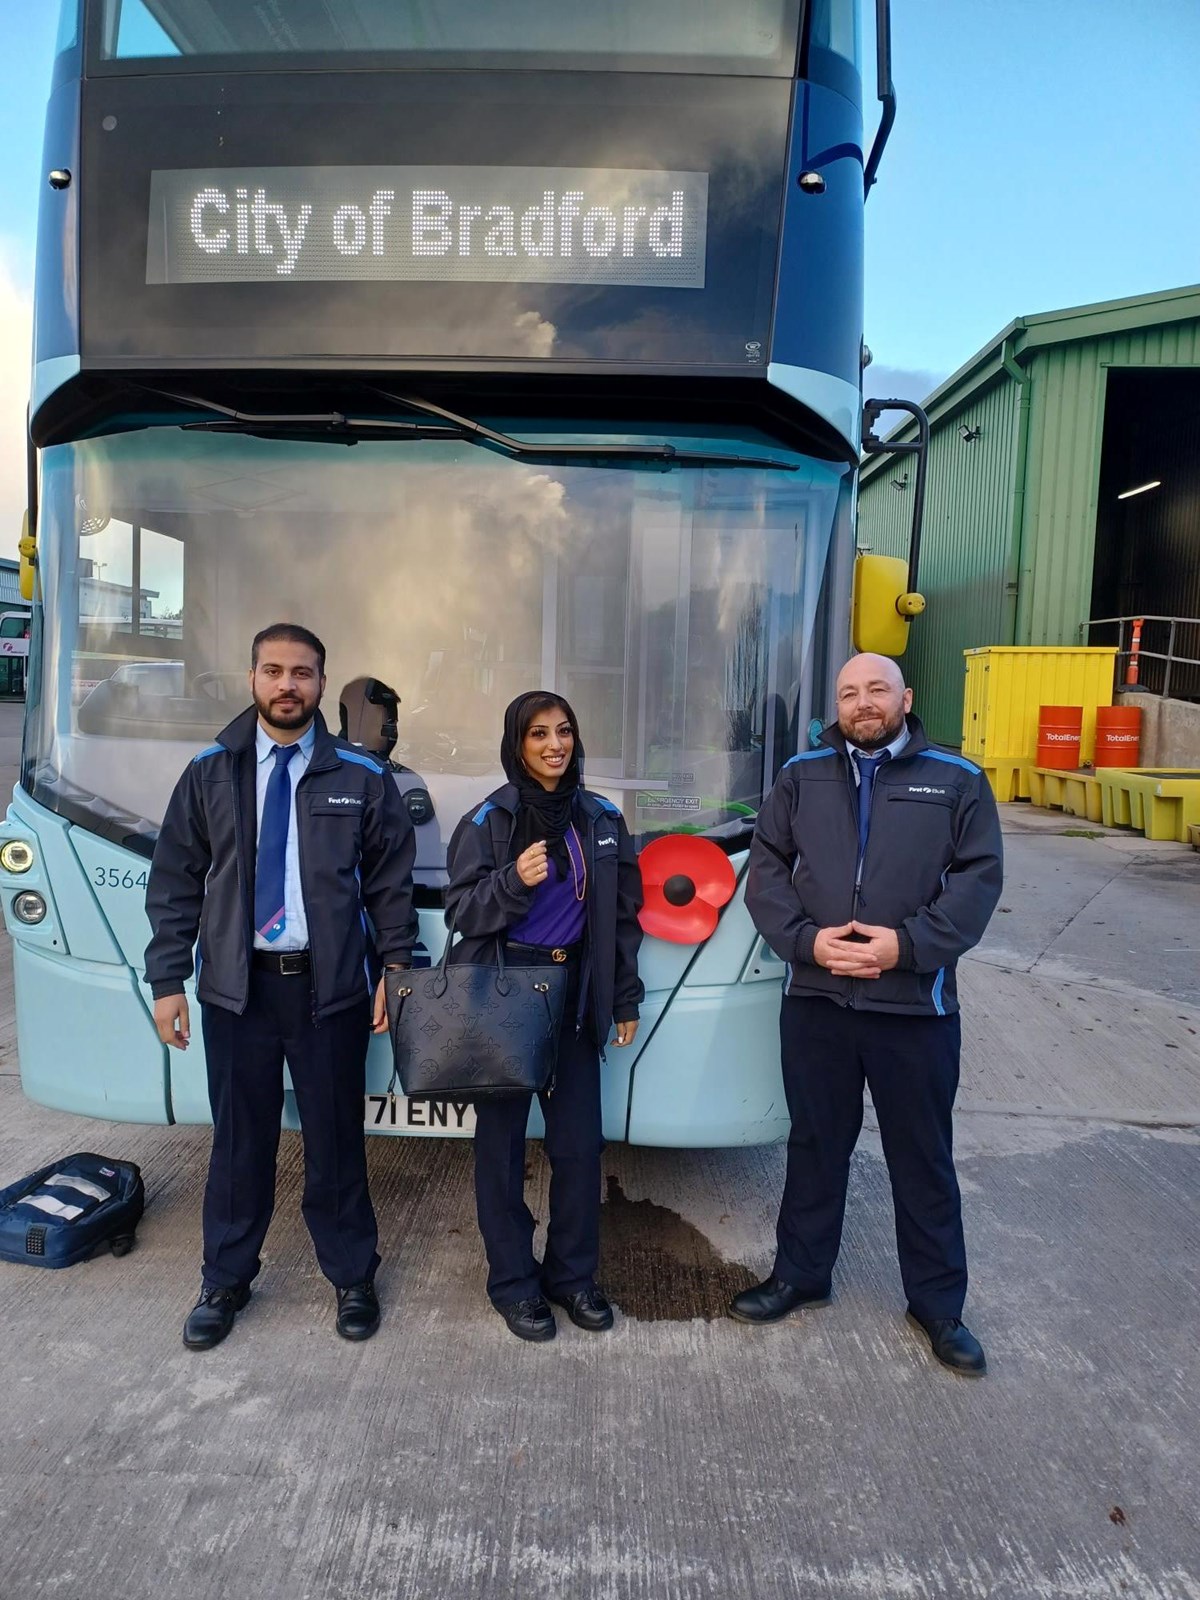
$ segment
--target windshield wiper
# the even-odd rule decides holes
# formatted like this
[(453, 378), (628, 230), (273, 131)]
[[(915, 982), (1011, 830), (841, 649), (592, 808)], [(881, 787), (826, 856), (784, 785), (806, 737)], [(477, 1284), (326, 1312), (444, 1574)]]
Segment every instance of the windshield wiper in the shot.
[(801, 463), (775, 458), (735, 454), (703, 449), (682, 449), (670, 444), (610, 443), (543, 443), (516, 439), (461, 414), (420, 397), (374, 389), (373, 393), (402, 407), (449, 422), (471, 441), (522, 460), (640, 460), (665, 465), (712, 465), (797, 470)]
[(392, 404), (438, 421), (414, 422), (345, 413), (341, 411), (250, 413), (193, 395), (155, 389), (155, 395), (210, 413), (206, 419), (179, 423), (185, 430), (224, 433), (246, 433), (261, 437), (297, 438), (353, 444), (362, 439), (459, 439), (526, 461), (602, 462), (628, 460), (656, 464), (662, 467), (704, 465), (797, 471), (801, 462), (773, 457), (738, 454), (699, 448), (682, 448), (666, 443), (551, 443), (517, 439), (421, 397), (370, 388), (369, 392)]
[(465, 437), (460, 428), (353, 415), (337, 411), (260, 413), (246, 412), (209, 399), (162, 390), (153, 390), (161, 397), (210, 413), (208, 419), (179, 423), (184, 430), (229, 433), (246, 433), (262, 437), (331, 439), (348, 444), (357, 443), (360, 438), (371, 436), (391, 438), (448, 439)]

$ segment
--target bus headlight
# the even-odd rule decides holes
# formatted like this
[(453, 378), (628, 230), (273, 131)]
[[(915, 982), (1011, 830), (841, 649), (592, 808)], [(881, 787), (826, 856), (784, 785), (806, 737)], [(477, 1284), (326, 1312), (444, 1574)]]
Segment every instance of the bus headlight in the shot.
[(23, 840), (10, 840), (0, 847), (0, 867), (13, 874), (22, 874), (29, 871), (34, 863), (34, 853), (32, 847)]
[(47, 913), (47, 905), (43, 896), (35, 891), (26, 891), (15, 896), (12, 905), (13, 913), (17, 920), (28, 925), (36, 925), (43, 921)]

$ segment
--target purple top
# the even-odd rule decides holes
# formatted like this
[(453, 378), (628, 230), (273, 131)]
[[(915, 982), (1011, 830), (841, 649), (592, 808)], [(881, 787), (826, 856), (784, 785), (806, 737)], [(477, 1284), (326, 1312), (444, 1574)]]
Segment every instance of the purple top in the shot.
[(573, 870), (562, 880), (553, 859), (548, 864), (548, 878), (534, 890), (530, 909), (522, 920), (508, 928), (507, 937), (516, 942), (545, 947), (560, 947), (572, 944), (582, 938), (586, 922), (586, 864), (576, 832), (571, 828), (564, 837)]

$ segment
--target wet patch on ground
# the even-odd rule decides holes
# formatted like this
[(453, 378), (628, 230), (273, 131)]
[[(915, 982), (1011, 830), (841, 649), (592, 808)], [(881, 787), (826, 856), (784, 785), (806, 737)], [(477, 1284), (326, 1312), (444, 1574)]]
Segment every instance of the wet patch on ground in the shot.
[(607, 1175), (606, 1196), (601, 1215), (601, 1285), (625, 1315), (639, 1321), (684, 1321), (696, 1318), (711, 1320), (725, 1316), (729, 1300), (758, 1280), (758, 1274), (740, 1263), (727, 1261), (718, 1254), (707, 1237), (676, 1212), (648, 1200), (630, 1201), (615, 1174)]
[(1142, 858), (1134, 861), (1126, 869), (1126, 874), (1147, 883), (1161, 883), (1177, 888), (1193, 880), (1200, 880), (1200, 856), (1181, 852), (1159, 857)]

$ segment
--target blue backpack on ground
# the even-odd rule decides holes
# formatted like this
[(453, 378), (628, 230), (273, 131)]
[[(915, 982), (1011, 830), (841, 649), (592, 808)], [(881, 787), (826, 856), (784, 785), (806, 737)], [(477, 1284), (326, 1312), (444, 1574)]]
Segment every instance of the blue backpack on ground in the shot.
[(57, 1268), (73, 1265), (106, 1246), (114, 1256), (124, 1256), (134, 1247), (136, 1228), (145, 1208), (145, 1189), (138, 1165), (82, 1151), (52, 1163), (0, 1191), (0, 1260)]

